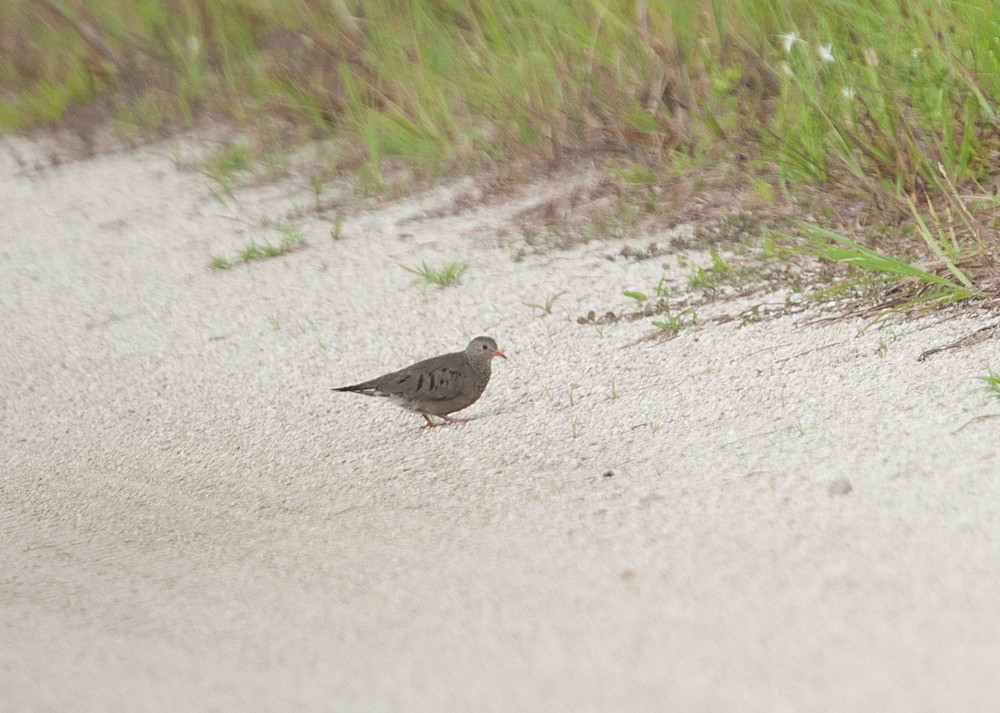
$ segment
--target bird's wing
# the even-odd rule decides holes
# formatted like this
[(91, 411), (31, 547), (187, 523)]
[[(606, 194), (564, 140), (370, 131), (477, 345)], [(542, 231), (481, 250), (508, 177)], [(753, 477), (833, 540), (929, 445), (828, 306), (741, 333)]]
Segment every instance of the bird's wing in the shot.
[(446, 401), (456, 398), (463, 393), (463, 371), (457, 368), (453, 358), (437, 357), (423, 361), (401, 370), (381, 377), (373, 387), (376, 392), (388, 396), (417, 401)]

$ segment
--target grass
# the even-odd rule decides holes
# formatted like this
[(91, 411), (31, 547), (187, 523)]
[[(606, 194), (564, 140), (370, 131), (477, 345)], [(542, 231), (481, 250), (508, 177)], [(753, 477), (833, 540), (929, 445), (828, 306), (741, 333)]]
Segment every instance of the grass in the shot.
[(233, 259), (215, 255), (210, 258), (209, 267), (215, 270), (229, 269), (240, 264), (277, 257), (300, 248), (306, 243), (299, 226), (281, 222), (274, 222), (264, 217), (261, 222), (263, 227), (274, 230), (282, 236), (280, 242), (276, 244), (264, 241), (249, 240)]
[(677, 312), (669, 313), (662, 319), (656, 320), (652, 320), (652, 324), (661, 330), (672, 334), (676, 334), (685, 326), (692, 326), (698, 324), (698, 316), (696, 311), (693, 307), (689, 307)]
[(332, 240), (336, 241), (342, 239), (343, 235), (343, 230), (344, 218), (342, 213), (338, 211), (335, 215), (333, 223), (332, 222), (330, 233)]
[(989, 364), (985, 364), (987, 374), (976, 377), (983, 385), (983, 390), (1000, 399), (1000, 374), (995, 373), (992, 369)]
[[(780, 168), (782, 178), (825, 178), (842, 170), (874, 187), (895, 191), (918, 175), (930, 183), (936, 167), (924, 157), (942, 155), (947, 169), (961, 181), (984, 170), (996, 139), (987, 128), (997, 118), (991, 102), (1000, 87), (992, 41), (999, 21), (985, 12), (989, 2), (935, 3), (847, 0), (841, 3), (694, 0), (645, 6), (641, 13), (630, 0), (580, 7), (577, 3), (498, 0), (487, 7), (461, 0), (444, 7), (430, 0), (328, 4), (310, 0), (291, 6), (220, 0), (97, 0), (42, 3), (41, 13), (30, 0), (9, 0), (8, 47), (21, 47), (2, 77), (5, 93), (0, 118), (11, 129), (60, 118), (76, 104), (101, 102), (168, 121), (190, 123), (199, 112), (213, 111), (251, 122), (265, 106), (325, 132), (348, 132), (365, 150), (375, 176), (386, 158), (399, 157), (414, 165), (498, 161), (528, 152), (546, 158), (591, 145), (595, 134), (685, 167), (714, 143), (753, 133)], [(615, 170), (623, 181), (647, 185), (657, 179), (648, 162), (631, 160)], [(58, 48), (64, 61), (44, 61)]]
[(250, 149), (242, 144), (234, 144), (218, 152), (211, 157), (197, 164), (197, 170), (212, 182), (222, 196), (232, 198), (234, 189), (245, 182), (251, 169)]
[(272, 150), (263, 153), (255, 152), (246, 143), (236, 142), (220, 150), (211, 156), (195, 163), (194, 167), (210, 181), (213, 193), (220, 202), (235, 198), (235, 189), (247, 186), (252, 183), (271, 183), (287, 175), (291, 165), (291, 157), (286, 151)]
[(693, 290), (700, 289), (714, 294), (724, 285), (738, 285), (743, 284), (754, 277), (754, 270), (746, 266), (735, 267), (726, 262), (716, 251), (710, 249), (709, 254), (712, 264), (710, 268), (696, 267), (688, 277), (687, 282), (688, 288)]
[(405, 271), (417, 276), (416, 284), (435, 285), (444, 287), (458, 283), (469, 267), (467, 263), (452, 262), (440, 268), (433, 268), (424, 261), (418, 266), (412, 266), (400, 265)]
[(534, 310), (538, 310), (544, 315), (550, 315), (552, 312), (554, 304), (565, 292), (560, 292), (547, 296), (542, 303), (524, 303), (525, 305)]
[[(905, 309), (921, 305), (940, 305), (966, 300), (979, 294), (969, 278), (948, 255), (944, 247), (935, 243), (934, 253), (942, 256), (942, 260), (921, 265), (886, 252), (865, 246), (843, 235), (812, 225), (803, 225), (803, 233), (809, 241), (804, 251), (824, 259), (845, 264), (856, 269), (853, 276), (837, 285), (833, 291), (853, 289), (869, 293), (880, 287), (905, 285), (909, 287), (902, 296), (885, 303), (891, 310)], [(961, 256), (952, 253), (960, 262)]]
[[(814, 191), (825, 200), (860, 205), (860, 222), (821, 205), (788, 241), (804, 238), (811, 255), (841, 266), (846, 281), (838, 286), (880, 298), (889, 288), (896, 292), (886, 309), (906, 309), (997, 297), (997, 162), (1000, 145), (996, 104), (1000, 91), (1000, 18), (992, 1), (852, 0), (822, 4), (804, 0), (686, 0), (670, 3), (497, 0), (487, 4), (461, 0), (266, 3), (244, 0), (7, 0), (0, 40), (0, 132), (61, 125), (88, 136), (96, 125), (113, 119), (129, 136), (193, 126), (201, 117), (222, 117), (264, 130), (277, 116), (354, 148), (367, 192), (391, 190), (391, 183), (531, 159), (543, 166), (597, 158), (628, 188), (625, 217), (659, 212), (681, 176), (697, 191), (707, 166), (725, 165), (765, 211)], [(232, 146), (206, 162), (202, 170), (228, 195), (248, 169), (246, 147)], [(578, 236), (558, 226), (532, 233), (532, 240), (568, 245)], [(736, 278), (715, 265), (691, 279), (712, 290), (712, 280)], [(618, 234), (624, 216), (614, 215), (583, 237)], [(261, 160), (265, 174), (286, 172), (288, 159), (279, 153)]]

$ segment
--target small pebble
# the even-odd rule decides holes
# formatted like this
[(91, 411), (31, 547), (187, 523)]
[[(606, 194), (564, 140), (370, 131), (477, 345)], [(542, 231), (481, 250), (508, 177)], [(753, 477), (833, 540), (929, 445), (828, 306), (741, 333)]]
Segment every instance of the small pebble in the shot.
[(848, 479), (844, 478), (839, 478), (830, 482), (828, 486), (828, 492), (830, 496), (840, 496), (849, 494), (853, 489), (853, 487)]

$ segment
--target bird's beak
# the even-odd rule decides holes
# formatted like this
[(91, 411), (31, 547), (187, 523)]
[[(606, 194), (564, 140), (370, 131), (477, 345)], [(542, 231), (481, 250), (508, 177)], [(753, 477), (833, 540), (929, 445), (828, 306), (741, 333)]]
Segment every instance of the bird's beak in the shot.
[(494, 352), (494, 356), (496, 356), (506, 359), (507, 358), (505, 354), (500, 349), (496, 349)]

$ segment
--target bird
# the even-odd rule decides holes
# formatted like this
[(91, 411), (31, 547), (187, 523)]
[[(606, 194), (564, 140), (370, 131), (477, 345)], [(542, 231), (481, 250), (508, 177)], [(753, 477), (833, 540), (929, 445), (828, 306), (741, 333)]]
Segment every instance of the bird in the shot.
[[(401, 407), (422, 415), (426, 422), (421, 429), (463, 422), (469, 420), (452, 418), (449, 414), (466, 408), (478, 400), (484, 391), (491, 377), (491, 364), (494, 357), (507, 358), (494, 339), (487, 336), (479, 336), (469, 342), (464, 350), (423, 360), (404, 368), (358, 384), (333, 388), (334, 391), (360, 393), (365, 395), (387, 397)], [(432, 420), (431, 415), (444, 420), (440, 423)]]

